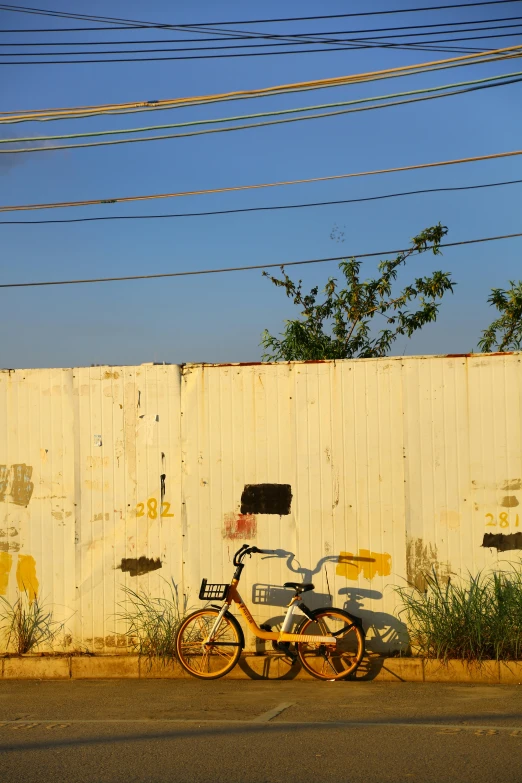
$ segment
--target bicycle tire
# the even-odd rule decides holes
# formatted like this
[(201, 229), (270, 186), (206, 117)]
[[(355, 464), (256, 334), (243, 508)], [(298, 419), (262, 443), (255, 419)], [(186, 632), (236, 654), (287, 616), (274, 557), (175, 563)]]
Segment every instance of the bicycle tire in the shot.
[(335, 635), (338, 641), (336, 647), (315, 643), (297, 642), (297, 652), (303, 668), (316, 678), (323, 680), (341, 680), (345, 679), (354, 673), (362, 660), (364, 653), (364, 633), (358, 620), (343, 610), (332, 608), (324, 608), (313, 611), (313, 619), (306, 618), (298, 628), (297, 633), (313, 635)]
[(239, 660), (243, 647), (243, 636), (241, 628), (236, 618), (227, 613), (223, 618), (219, 628), (217, 640), (205, 649), (203, 643), (206, 639), (218, 614), (218, 610), (209, 608), (198, 610), (192, 613), (183, 621), (178, 630), (175, 643), (178, 660), (181, 665), (191, 676), (201, 679), (217, 679), (225, 675), (232, 670)]

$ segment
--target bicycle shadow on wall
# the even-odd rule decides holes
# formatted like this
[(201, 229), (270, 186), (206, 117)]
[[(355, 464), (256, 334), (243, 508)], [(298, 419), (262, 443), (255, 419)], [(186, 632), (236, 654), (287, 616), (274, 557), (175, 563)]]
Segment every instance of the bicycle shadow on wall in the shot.
[[(367, 636), (366, 645), (366, 655), (357, 672), (355, 679), (367, 680), (375, 677), (383, 666), (382, 655), (406, 651), (408, 647), (408, 638), (405, 624), (389, 613), (372, 611), (364, 608), (363, 602), (369, 600), (380, 600), (383, 596), (380, 591), (355, 587), (340, 588), (338, 595), (344, 598), (344, 603), (337, 601), (338, 607), (360, 618)], [(256, 638), (256, 653), (259, 657), (259, 667), (253, 668), (245, 657), (240, 660), (240, 667), (251, 679), (292, 679), (296, 677), (301, 667), (299, 661), (294, 661), (282, 652), (275, 649), (271, 643)], [(326, 564), (339, 564), (338, 555), (329, 555), (320, 559), (313, 568), (303, 567), (296, 558), (295, 553), (281, 549), (263, 551), (267, 554), (264, 559), (275, 557), (286, 560), (289, 571), (298, 575), (302, 583), (313, 582), (313, 577), (325, 568), (328, 583)], [(252, 603), (256, 605), (286, 608), (291, 598), (291, 591), (283, 586), (261, 583), (255, 583), (252, 588)], [(303, 595), (303, 600), (310, 609), (329, 607), (335, 604), (332, 595), (314, 591)], [(280, 629), (284, 618), (284, 612), (271, 616), (267, 622), (273, 630)], [(374, 563), (374, 558), (353, 555), (350, 559), (350, 563)]]

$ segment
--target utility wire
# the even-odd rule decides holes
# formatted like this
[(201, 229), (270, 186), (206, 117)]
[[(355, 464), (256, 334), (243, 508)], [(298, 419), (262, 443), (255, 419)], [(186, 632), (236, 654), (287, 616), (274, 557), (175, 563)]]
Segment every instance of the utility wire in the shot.
[(489, 83), (460, 89), (434, 95), (427, 95), (379, 104), (319, 113), (302, 116), (271, 120), (240, 125), (189, 131), (180, 133), (125, 139), (116, 139), (107, 141), (85, 142), (78, 144), (66, 144), (37, 147), (0, 149), (0, 154), (27, 154), (31, 153), (118, 145), (132, 143), (139, 143), (228, 132), (285, 124), (342, 115), (359, 112), (386, 108), (459, 95), (471, 92), (519, 83), (522, 79), (522, 76), (508, 80), (504, 80), (493, 84)]
[[(63, 60), (30, 61), (20, 60), (5, 62), (0, 60), (0, 66), (21, 65), (43, 65), (124, 63), (177, 61), (252, 57), (292, 55), (300, 55), (314, 53), (327, 53), (339, 51), (379, 48), (385, 48), (412, 51), (455, 52), (480, 51), (476, 48), (469, 47), (431, 46), (429, 41), (422, 44), (415, 44), (375, 43), (368, 42), (359, 46), (345, 46), (314, 49), (259, 52), (230, 53), (203, 55), (192, 55), (130, 58), (114, 58)], [(489, 38), (512, 37), (513, 33), (500, 36), (486, 36)]]
[[(17, 114), (13, 112), (0, 113), (0, 124), (15, 124), (34, 121), (41, 122), (67, 120), (140, 113), (145, 112), (169, 110), (229, 101), (242, 100), (248, 98), (263, 98), (312, 91), (318, 89), (332, 88), (349, 85), (422, 74), (454, 68), (513, 59), (519, 59), (522, 55), (522, 51), (481, 61), (479, 60), (415, 69), (398, 73), (385, 73), (380, 76), (371, 76), (354, 79), (347, 77), (346, 81), (302, 87), (279, 88), (274, 87), (272, 92), (266, 92), (232, 95), (215, 98), (211, 96), (184, 100), (180, 99), (136, 103), (133, 108), (126, 108), (94, 107), (90, 110), (74, 109), (72, 114), (55, 112), (60, 110), (49, 110), (55, 113), (45, 114), (32, 113), (26, 114)], [(14, 141), (21, 141), (17, 137)]]
[(0, 221), (0, 225), (28, 225), (59, 224), (122, 220), (142, 220), (172, 218), (199, 217), (258, 212), (288, 210), (367, 202), (424, 194), (474, 190), (518, 184), (522, 184), (522, 179), (464, 186), (451, 186), (425, 189), (348, 199), (285, 205), (279, 205), (199, 212), (146, 215), (105, 216), (81, 218), (36, 220), (29, 221), (25, 220), (12, 220)]
[[(262, 43), (251, 43), (212, 45), (200, 45), (187, 47), (134, 49), (113, 49), (99, 51), (95, 50), (27, 52), (0, 52), (1, 57), (15, 57), (24, 56), (37, 57), (91, 55), (156, 53), (173, 52), (197, 52), (206, 51), (248, 49), (288, 46), (307, 46), (318, 42), (313, 39), (297, 39), (288, 41), (272, 40)], [(325, 43), (354, 44), (363, 42), (364, 46), (353, 46), (355, 50), (372, 46), (378, 41), (393, 38), (410, 38), (438, 34), (447, 36), (462, 32), (484, 32), (488, 33), (492, 30), (504, 30), (522, 27), (522, 22), (514, 24), (491, 26), (487, 28), (481, 27), (467, 28), (457, 31), (448, 31), (407, 33), (398, 35), (382, 35), (372, 36), (371, 41), (367, 37), (341, 38), (333, 38), (319, 42)], [(431, 45), (439, 43), (450, 44), (462, 41), (511, 37), (520, 35), (522, 31), (518, 30), (508, 33), (435, 39), (424, 43)], [(395, 46), (400, 44), (409, 45), (408, 41), (388, 41), (390, 46)], [(120, 47), (133, 42), (116, 42)], [(153, 42), (143, 41), (137, 42), (151, 46)], [(14, 48), (20, 44), (13, 44), (0, 44)], [(244, 40), (252, 41), (250, 37), (243, 37)], [(83, 45), (92, 45), (91, 42), (84, 42)]]
[[(73, 14), (23, 6), (15, 6), (7, 4), (0, 4), (0, 10), (40, 15), (83, 20), (94, 20), (104, 24), (116, 21), (125, 23), (126, 27), (117, 29), (126, 29), (130, 27), (173, 28), (186, 28), (199, 26), (212, 27), (219, 27), (225, 25), (278, 23), (282, 22), (305, 21), (315, 21), (325, 19), (350, 18), (368, 16), (392, 15), (405, 13), (446, 10), (498, 5), (519, 2), (519, 0), (483, 0), (479, 2), (451, 4), (413, 8), (404, 8), (364, 12), (354, 12), (346, 14), (338, 14), (246, 20), (220, 21), (193, 23), (185, 23), (174, 25), (133, 20), (84, 14)], [(49, 32), (49, 30), (29, 30), (20, 31), (9, 30), (3, 32)], [(89, 29), (100, 30), (115, 29), (107, 27), (99, 28), (71, 28), (75, 30)], [(52, 32), (69, 32), (71, 29), (57, 28)]]
[[(324, 35), (348, 35), (372, 33), (394, 33), (399, 37), (403, 37), (400, 31), (447, 27), (459, 27), (469, 24), (491, 25), (498, 22), (521, 21), (522, 16), (511, 16), (492, 19), (434, 23), (430, 24), (358, 29), (354, 30), (340, 30), (304, 33), (288, 33), (283, 36), (273, 34), (250, 32), (240, 35), (229, 35), (226, 40), (281, 39), (289, 40), (306, 38), (312, 40)], [(92, 46), (135, 44), (182, 43), (209, 43), (223, 40), (223, 36), (200, 38), (141, 39), (135, 40), (84, 41), (52, 42), (20, 42), (12, 43), (0, 42), (0, 47), (29, 46), (37, 47), (60, 46), (83, 46), (87, 43)], [(461, 32), (461, 30), (455, 30), (424, 32), (417, 35), (441, 34)], [(484, 30), (497, 29), (496, 27), (481, 27), (477, 30)]]
[[(19, 288), (64, 285), (142, 280), (223, 273), (237, 272), (271, 268), (322, 263), (345, 260), (347, 257), (360, 259), (386, 255), (394, 255), (407, 252), (412, 248), (402, 248), (404, 249), (390, 250), (360, 254), (346, 254), (342, 256), (305, 260), (223, 268), (142, 275), (132, 275), (102, 278), (80, 279), (74, 279), (55, 281), (43, 281), (19, 283), (6, 283), (0, 284), (0, 288)], [(522, 237), (522, 232), (510, 234), (480, 238), (440, 244), (441, 248), (462, 246)]]
[(520, 57), (522, 53), (522, 44), (483, 52), (387, 69), (337, 77), (279, 85), (269, 87), (206, 95), (171, 99), (154, 100), (115, 104), (104, 104), (91, 106), (0, 112), (0, 122), (20, 120), (25, 121), (47, 117), (52, 118), (62, 118), (92, 114), (133, 109), (152, 108), (156, 109), (173, 108), (229, 100), (254, 98), (314, 89), (320, 89), (388, 78), (395, 78), (404, 75), (414, 75), (434, 70), (493, 62)]
[(0, 212), (6, 212), (75, 207), (153, 200), (178, 197), (203, 195), (261, 189), (290, 185), (304, 184), (393, 173), (452, 165), (513, 157), (522, 155), (522, 149), (513, 151), (456, 159), (404, 166), (385, 169), (357, 172), (279, 182), (237, 186), (194, 191), (186, 191), (169, 193), (76, 201), (7, 206), (0, 206)]
[[(500, 80), (500, 85), (505, 84), (505, 80), (515, 77), (522, 76), (522, 71), (495, 76), (420, 89), (377, 96), (373, 96), (345, 101), (257, 113), (219, 118), (197, 120), (134, 128), (106, 130), (69, 134), (7, 138), (0, 138), (0, 144), (33, 142), (38, 141), (63, 140), (125, 134), (175, 128), (181, 128), (259, 118), (273, 116), (278, 116), (337, 107), (354, 105), (393, 98), (432, 93), (464, 86), (489, 84)], [(322, 115), (315, 116), (328, 116), (329, 112)]]

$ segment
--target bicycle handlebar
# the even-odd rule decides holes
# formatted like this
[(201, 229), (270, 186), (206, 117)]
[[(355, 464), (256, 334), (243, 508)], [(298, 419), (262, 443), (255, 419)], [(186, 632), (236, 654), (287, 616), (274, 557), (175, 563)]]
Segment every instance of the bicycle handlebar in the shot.
[(257, 553), (264, 553), (262, 550), (254, 546), (250, 547), (248, 544), (244, 544), (235, 554), (233, 560), (233, 564), (237, 567), (246, 556)]

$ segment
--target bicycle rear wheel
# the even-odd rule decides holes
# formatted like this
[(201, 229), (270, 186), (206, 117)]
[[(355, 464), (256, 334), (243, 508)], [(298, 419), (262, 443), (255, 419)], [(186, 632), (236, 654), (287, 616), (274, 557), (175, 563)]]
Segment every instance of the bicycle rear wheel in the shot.
[(318, 643), (305, 641), (297, 643), (298, 656), (304, 668), (315, 677), (326, 680), (341, 680), (347, 677), (356, 670), (364, 654), (364, 633), (356, 624), (351, 616), (342, 610), (331, 608), (326, 608), (315, 611), (313, 620), (306, 619), (300, 627), (298, 633), (304, 635), (334, 636), (337, 641), (336, 645), (326, 645)]
[(229, 615), (224, 616), (212, 640), (207, 641), (218, 614), (218, 610), (212, 609), (203, 609), (193, 613), (184, 620), (179, 629), (176, 638), (176, 650), (179, 661), (183, 668), (192, 676), (203, 679), (216, 679), (225, 675), (235, 666), (241, 654), (243, 645), (241, 629), (236, 619)]

